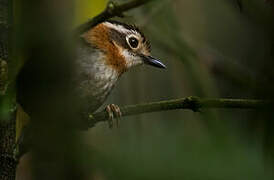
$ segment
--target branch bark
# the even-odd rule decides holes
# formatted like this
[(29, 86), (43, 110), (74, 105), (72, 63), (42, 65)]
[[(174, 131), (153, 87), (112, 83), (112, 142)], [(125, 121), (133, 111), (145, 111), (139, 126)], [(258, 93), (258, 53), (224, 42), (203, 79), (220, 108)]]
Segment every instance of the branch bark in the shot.
[[(134, 105), (130, 105), (122, 107), (120, 109), (122, 113), (122, 117), (147, 113), (165, 111), (181, 109), (191, 110), (197, 112), (202, 109), (224, 108), (225, 109), (268, 109), (273, 108), (274, 104), (274, 101), (263, 100), (241, 99), (235, 99), (213, 98), (201, 98), (192, 96), (190, 97), (170, 100), (155, 102)], [(20, 159), (25, 153), (29, 151), (31, 144), (31, 140), (29, 132), (29, 128), (25, 128), (22, 134), (26, 135), (25, 137), (21, 136), (19, 143), (19, 150), (16, 155), (17, 159)], [(108, 114), (104, 109), (102, 111), (89, 115), (88, 120), (88, 127), (86, 128), (91, 128), (100, 122), (106, 121), (110, 118)]]
[[(15, 147), (15, 139), (16, 117), (15, 115), (16, 109), (14, 109), (10, 112), (4, 113), (7, 115), (1, 114), (0, 117), (0, 180), (13, 180), (15, 179), (16, 169), (18, 163), (14, 153)], [(1, 102), (0, 103), (0, 107), (3, 111), (3, 106), (8, 104)], [(10, 105), (13, 103), (7, 103)]]
[(93, 18), (87, 22), (81, 25), (77, 28), (76, 33), (77, 35), (81, 34), (85, 32), (91, 28), (105, 21), (106, 20), (116, 16), (123, 17), (123, 13), (129, 10), (136, 8), (149, 2), (153, 0), (134, 0), (120, 5), (118, 5), (111, 1), (108, 4), (105, 10), (101, 13)]
[[(131, 105), (120, 108), (121, 112), (122, 112), (122, 116), (128, 116), (146, 113), (164, 111), (180, 109), (186, 109), (191, 110), (195, 112), (199, 111), (200, 109), (219, 108), (223, 108), (228, 109), (232, 108), (245, 109), (255, 109), (268, 108), (273, 107), (274, 101), (260, 100), (242, 99), (238, 99), (208, 98), (190, 97), (178, 99), (163, 101), (148, 103), (143, 104)], [(89, 115), (89, 124), (92, 126), (99, 122), (106, 121), (108, 120), (108, 113), (104, 110), (99, 112)]]
[(16, 173), (16, 168), (18, 163), (15, 157), (15, 149), (16, 127), (16, 117), (15, 88), (14, 86), (9, 84), (11, 80), (11, 74), (7, 71), (13, 69), (12, 66), (13, 61), (10, 51), (11, 47), (12, 31), (8, 27), (12, 24), (13, 4), (13, 0), (0, 0), (0, 180), (14, 180)]

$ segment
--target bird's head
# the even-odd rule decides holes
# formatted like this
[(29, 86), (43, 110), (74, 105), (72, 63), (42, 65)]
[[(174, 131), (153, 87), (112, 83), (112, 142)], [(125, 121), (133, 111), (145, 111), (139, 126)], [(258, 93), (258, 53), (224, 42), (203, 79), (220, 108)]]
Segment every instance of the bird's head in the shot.
[(130, 25), (122, 23), (115, 21), (106, 21), (96, 26), (88, 31), (81, 36), (86, 41), (88, 46), (101, 50), (103, 53), (105, 58), (102, 58), (102, 61), (105, 61), (106, 65), (108, 65), (116, 70), (121, 74), (126, 71), (130, 68), (138, 65), (145, 64), (151, 65), (160, 68), (166, 68), (165, 65), (158, 60), (152, 57), (150, 53), (150, 44), (142, 32), (135, 26)]

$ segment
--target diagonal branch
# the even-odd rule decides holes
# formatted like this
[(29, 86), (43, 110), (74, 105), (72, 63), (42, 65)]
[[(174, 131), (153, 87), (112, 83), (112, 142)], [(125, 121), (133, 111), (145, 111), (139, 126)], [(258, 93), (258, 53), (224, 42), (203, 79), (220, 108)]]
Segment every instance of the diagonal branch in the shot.
[(83, 33), (90, 29), (91, 28), (104, 21), (113, 17), (120, 16), (120, 17), (123, 16), (123, 13), (129, 10), (136, 8), (149, 2), (153, 0), (132, 0), (132, 1), (125, 3), (124, 3), (120, 5), (116, 5), (114, 2), (110, 1), (104, 11), (87, 22), (81, 25), (77, 28), (76, 32), (78, 35)]
[[(227, 99), (209, 98), (189, 97), (185, 97), (187, 98), (176, 99), (149, 103), (133, 105), (125, 106), (120, 108), (123, 117), (128, 116), (141, 114), (145, 113), (165, 111), (171, 110), (182, 109), (186, 109), (191, 110), (195, 112), (199, 111), (200, 109), (221, 108), (229, 109), (233, 108), (244, 109), (264, 109), (268, 108), (269, 109), (274, 107), (274, 101), (261, 100), (241, 99)], [(17, 158), (19, 159), (23, 155), (31, 148), (31, 140), (30, 131), (29, 127), (26, 127), (23, 132), (18, 142)], [(107, 112), (103, 109), (102, 111), (95, 113), (92, 116), (90, 113), (88, 120), (88, 127), (85, 128), (91, 128), (95, 125), (100, 122), (107, 121), (109, 117)]]
[[(120, 108), (123, 116), (127, 116), (140, 114), (154, 112), (165, 111), (179, 109), (186, 109), (191, 110), (195, 112), (199, 111), (200, 109), (219, 108), (223, 108), (228, 109), (232, 108), (245, 109), (253, 109), (270, 108), (274, 106), (274, 101), (261, 100), (241, 99), (230, 99), (206, 98), (192, 97), (185, 98), (163, 101), (149, 103), (133, 105), (127, 106)], [(104, 110), (89, 116), (89, 124), (94, 125), (99, 122), (108, 120), (108, 113)]]

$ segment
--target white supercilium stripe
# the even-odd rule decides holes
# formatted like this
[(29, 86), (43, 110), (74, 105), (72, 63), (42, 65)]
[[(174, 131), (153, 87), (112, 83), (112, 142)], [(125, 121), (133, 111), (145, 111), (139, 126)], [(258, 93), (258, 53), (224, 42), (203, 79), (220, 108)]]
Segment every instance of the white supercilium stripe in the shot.
[(137, 34), (139, 33), (133, 30), (129, 30), (122, 26), (123, 25), (113, 24), (108, 22), (104, 22), (103, 24), (110, 28), (118, 31), (125, 34), (133, 33)]

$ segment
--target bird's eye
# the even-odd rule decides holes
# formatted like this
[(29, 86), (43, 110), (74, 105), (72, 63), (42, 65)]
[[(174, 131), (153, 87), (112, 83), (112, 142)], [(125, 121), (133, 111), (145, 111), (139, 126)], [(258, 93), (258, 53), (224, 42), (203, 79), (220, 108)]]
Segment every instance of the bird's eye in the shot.
[(130, 47), (134, 49), (138, 47), (139, 41), (134, 37), (130, 37), (128, 40), (128, 42), (130, 46)]

